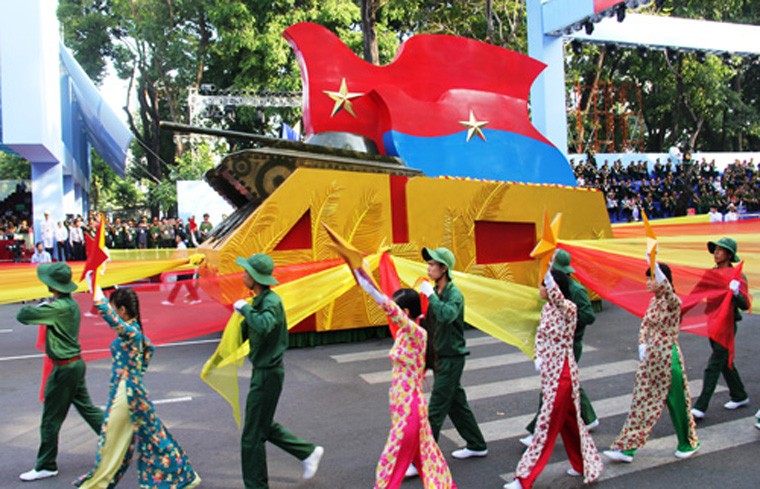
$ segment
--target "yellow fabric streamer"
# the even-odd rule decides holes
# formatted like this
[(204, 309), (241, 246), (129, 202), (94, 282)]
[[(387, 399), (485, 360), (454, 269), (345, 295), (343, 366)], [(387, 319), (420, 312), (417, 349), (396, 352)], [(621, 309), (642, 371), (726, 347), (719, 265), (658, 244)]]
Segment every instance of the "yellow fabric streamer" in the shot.
[[(290, 329), (304, 319), (325, 307), (356, 286), (354, 278), (348, 267), (342, 264), (272, 288), (282, 299)], [(241, 410), (239, 400), (238, 369), (250, 351), (249, 341), (242, 342), (242, 329), (243, 316), (234, 312), (225, 327), (222, 337), (216, 351), (206, 362), (201, 373), (201, 378), (222, 396), (231, 406), (236, 424), (241, 427)], [(379, 265), (380, 253), (367, 258), (371, 270), (375, 270)]]
[[(539, 320), (542, 303), (537, 288), (460, 272), (453, 271), (454, 282), (465, 297), (465, 321), (480, 330), (508, 344), (513, 345), (532, 358), (535, 334)], [(400, 279), (409, 286), (416, 283), (418, 278), (425, 275), (427, 264), (398, 257), (392, 257)]]
[[(188, 258), (165, 260), (112, 261), (108, 262), (104, 275), (99, 276), (98, 283), (103, 288), (131, 282), (172, 270), (180, 268), (188, 263)], [(0, 285), (0, 304), (5, 304), (48, 297), (50, 294), (46, 286), (41, 283), (37, 277), (35, 265), (29, 265), (9, 267), (2, 271), (2, 285)], [(72, 278), (75, 282), (80, 277), (84, 266), (84, 262), (70, 263), (72, 271)], [(75, 293), (87, 291), (87, 282), (82, 281)]]

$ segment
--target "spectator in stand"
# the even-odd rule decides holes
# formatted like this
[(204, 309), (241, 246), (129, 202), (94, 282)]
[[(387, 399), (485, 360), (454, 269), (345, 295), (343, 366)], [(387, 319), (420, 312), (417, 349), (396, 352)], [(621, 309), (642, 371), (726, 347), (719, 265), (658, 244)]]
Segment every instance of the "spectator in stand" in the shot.
[(124, 225), (125, 247), (127, 249), (135, 249), (137, 245), (136, 240), (136, 230), (134, 225), (134, 221), (130, 219)]
[(708, 213), (709, 217), (709, 222), (713, 223), (714, 222), (723, 222), (723, 217), (722, 213), (719, 212), (716, 206), (711, 206), (710, 208), (710, 212)]
[(173, 227), (173, 223), (169, 223), (167, 219), (164, 218), (161, 220), (160, 231), (161, 248), (172, 248), (176, 245), (174, 228)]
[(153, 217), (151, 224), (149, 228), (149, 246), (152, 248), (159, 248), (161, 245), (161, 225), (159, 222), (157, 217)]
[(46, 263), (52, 263), (52, 258), (50, 254), (44, 247), (42, 242), (38, 242), (35, 247), (35, 251), (31, 257), (31, 263), (35, 264)]
[(728, 210), (725, 215), (724, 217), (724, 221), (727, 222), (738, 221), (738, 214), (736, 208), (736, 206), (732, 203), (728, 205)]
[(149, 233), (150, 233), (147, 221), (147, 219), (144, 215), (137, 226), (136, 231), (136, 240), (138, 249), (147, 249), (149, 242)]

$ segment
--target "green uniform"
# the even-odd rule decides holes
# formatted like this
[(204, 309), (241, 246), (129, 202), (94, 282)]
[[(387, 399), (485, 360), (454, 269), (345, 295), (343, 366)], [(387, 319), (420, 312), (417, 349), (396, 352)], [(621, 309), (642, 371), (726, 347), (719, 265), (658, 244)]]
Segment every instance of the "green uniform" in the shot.
[[(568, 276), (569, 281), (570, 299), (577, 307), (577, 323), (574, 336), (573, 351), (576, 362), (580, 360), (583, 349), (583, 339), (586, 327), (595, 321), (595, 315), (592, 305), (585, 287), (573, 278)], [(597, 416), (589, 399), (582, 387), (579, 387), (582, 420), (587, 425), (597, 420)], [(537, 421), (538, 413), (532, 420), (526, 428), (528, 432), (533, 433)], [(543, 396), (539, 397), (539, 413), (542, 405)]]
[(270, 290), (266, 289), (254, 299), (253, 304), (244, 306), (240, 312), (244, 317), (242, 336), (243, 340), (249, 339), (251, 347), (249, 357), (253, 367), (246, 407), (246, 412), (241, 443), (241, 456), (244, 485), (246, 489), (259, 489), (268, 488), (268, 478), (265, 446), (265, 442), (269, 441), (302, 461), (314, 452), (316, 446), (293, 435), (281, 425), (273, 421), (276, 408), (282, 389), (284, 377), (283, 356), (288, 344), (286, 317), (280, 296)]
[(429, 306), (425, 325), (431, 334), (435, 352), (434, 367), (434, 383), (429, 404), (429, 419), (434, 438), (438, 440), (442, 425), (447, 415), (450, 417), (455, 427), (467, 444), (468, 449), (476, 451), (486, 450), (486, 443), (466, 399), (466, 395), (460, 381), (465, 361), (465, 356), (469, 354), (465, 344), (464, 333), (464, 299), (460, 291), (452, 282), (448, 282), (441, 293), (437, 291), (429, 296)]
[(43, 410), (40, 431), (41, 440), (35, 466), (36, 470), (57, 471), (58, 436), (61, 426), (72, 403), (88, 424), (96, 433), (100, 432), (104, 416), (103, 411), (93, 405), (85, 384), (85, 363), (81, 358), (69, 363), (63, 363), (80, 355), (81, 349), (78, 340), (80, 321), (80, 312), (78, 304), (68, 295), (63, 295), (51, 303), (24, 307), (17, 313), (17, 321), (26, 324), (42, 324), (47, 326), (45, 349), (47, 354), (53, 361), (55, 365), (45, 385)]
[[(712, 349), (704, 374), (702, 392), (693, 407), (699, 411), (706, 412), (712, 396), (717, 386), (718, 381), (722, 373), (729, 390), (729, 394), (731, 401), (739, 402), (749, 398), (736, 366), (728, 364), (729, 351), (722, 345), (710, 339), (709, 342)], [(745, 296), (741, 293), (733, 297), (734, 313), (734, 333), (736, 334), (738, 321), (741, 321), (742, 317), (740, 310), (748, 310), (748, 304)]]
[(204, 221), (200, 223), (199, 228), (199, 242), (205, 241), (208, 237), (209, 234), (213, 228), (213, 226), (210, 222), (206, 221)]

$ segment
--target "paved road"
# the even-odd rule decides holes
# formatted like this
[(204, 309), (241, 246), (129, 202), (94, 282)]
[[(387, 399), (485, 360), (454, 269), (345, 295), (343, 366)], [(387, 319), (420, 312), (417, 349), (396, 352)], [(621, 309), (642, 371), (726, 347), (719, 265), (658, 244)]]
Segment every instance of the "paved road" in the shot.
[[(268, 449), (271, 488), (348, 489), (373, 487), (375, 465), (388, 432), (387, 390), (390, 380), (387, 353), (391, 340), (376, 341), (291, 350), (286, 355), (286, 384), (276, 418), (295, 433), (327, 447), (319, 474), (310, 482), (300, 480), (301, 464), (273, 446)], [(704, 447), (698, 455), (684, 462), (674, 458), (675, 441), (667, 414), (658, 424), (648, 445), (639, 451), (633, 464), (608, 464), (597, 488), (694, 487), (757, 488), (760, 484), (760, 431), (752, 427), (760, 399), (760, 318), (750, 316), (740, 326), (736, 360), (753, 402), (750, 407), (728, 412), (721, 405), (729, 399), (724, 386), (716, 393), (706, 419), (697, 428)], [(463, 379), (474, 411), (489, 442), (490, 455), (483, 459), (460, 461), (447, 456), (462, 443), (447, 421), (440, 441), (459, 488), (499, 488), (510, 478), (523, 450), (518, 440), (537, 403), (538, 381), (531, 362), (515, 349), (474, 330), (466, 332), (471, 352)], [(41, 405), (37, 400), (41, 360), (34, 348), (36, 328), (19, 325), (14, 319), (18, 306), (0, 306), (0, 443), (0, 489), (64, 488), (77, 476), (87, 471), (94, 460), (96, 437), (73, 411), (62, 428), (58, 478), (32, 483), (19, 482), (18, 474), (31, 468), (36, 453)], [(241, 488), (238, 433), (228, 406), (198, 376), (202, 365), (214, 350), (219, 335), (159, 348), (145, 380), (161, 417), (191, 457), (207, 488)], [(587, 348), (581, 361), (582, 381), (602, 419), (594, 438), (601, 450), (607, 448), (622, 426), (628, 406), (634, 377), (638, 319), (608, 304), (587, 332)], [(709, 349), (706, 339), (685, 334), (681, 338), (693, 395), (697, 395)], [(535, 488), (580, 488), (580, 481), (563, 474), (568, 463), (560, 442), (547, 470), (539, 478)], [(110, 364), (108, 359), (88, 363), (88, 385), (95, 402), (103, 405), (106, 400)], [(119, 487), (127, 489), (137, 488), (135, 471), (132, 467)], [(403, 489), (422, 487), (418, 479), (404, 482)], [(249, 376), (247, 365), (243, 370), (244, 382)]]

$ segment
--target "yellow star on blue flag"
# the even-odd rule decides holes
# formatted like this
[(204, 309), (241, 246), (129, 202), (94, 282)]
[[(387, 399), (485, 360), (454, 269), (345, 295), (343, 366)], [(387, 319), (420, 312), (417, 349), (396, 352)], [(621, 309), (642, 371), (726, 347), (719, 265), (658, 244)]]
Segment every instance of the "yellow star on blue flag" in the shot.
[(467, 142), (469, 142), (473, 135), (477, 134), (483, 141), (487, 141), (483, 133), (482, 128), (487, 125), (490, 121), (481, 121), (477, 119), (473, 111), (470, 109), (469, 116), (469, 121), (459, 121), (460, 124), (468, 128), (467, 138)]

